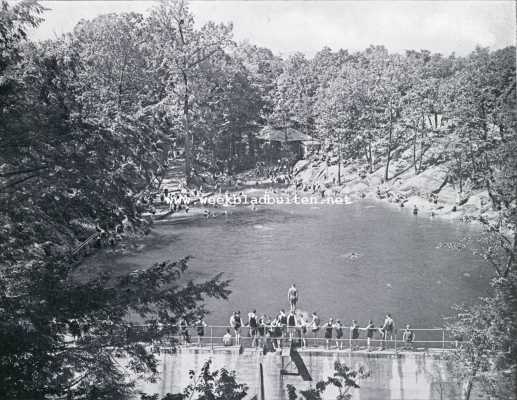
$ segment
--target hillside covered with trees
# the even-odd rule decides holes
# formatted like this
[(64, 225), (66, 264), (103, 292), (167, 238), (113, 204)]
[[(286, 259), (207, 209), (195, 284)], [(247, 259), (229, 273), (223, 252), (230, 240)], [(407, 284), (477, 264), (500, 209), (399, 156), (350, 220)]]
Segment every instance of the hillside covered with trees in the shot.
[[(325, 48), (310, 58), (298, 53), (283, 58), (251, 43), (234, 43), (231, 25), (208, 23), (200, 27), (183, 1), (163, 2), (146, 15), (131, 13), (108, 14), (80, 22), (70, 34), (42, 42), (29, 41), (27, 33), (45, 18), (44, 7), (32, 0), (16, 3), (0, 1), (0, 353), (0, 386), (9, 399), (77, 398), (100, 399), (124, 398), (133, 386), (117, 368), (116, 356), (123, 356), (135, 377), (155, 372), (156, 361), (140, 343), (169, 333), (156, 329), (157, 323), (172, 324), (183, 318), (192, 321), (204, 314), (203, 301), (206, 297), (226, 298), (229, 294), (228, 283), (218, 276), (205, 282), (185, 284), (181, 279), (189, 260), (165, 261), (125, 276), (78, 277), (75, 272), (82, 259), (72, 251), (96, 232), (116, 240), (147, 232), (150, 222), (145, 216), (151, 194), (159, 190), (171, 152), (182, 153), (186, 181), (193, 186), (208, 182), (216, 174), (234, 174), (254, 167), (259, 159), (257, 137), (261, 127), (294, 128), (322, 142), (322, 149), (308, 160), (312, 168), (339, 166), (340, 173), (329, 184), (343, 186), (350, 171), (365, 179), (374, 174), (382, 185), (404, 174), (411, 177), (439, 170), (443, 173), (440, 189), (447, 185), (460, 195), (474, 191), (486, 192), (488, 211), (496, 216), (487, 223), (490, 235), (485, 256), (496, 265), (498, 297), (487, 305), (503, 322), (492, 332), (498, 345), (509, 346), (508, 338), (515, 337), (515, 321), (508, 323), (508, 314), (515, 303), (517, 193), (516, 72), (515, 46), (497, 50), (476, 47), (468, 56), (434, 54), (423, 49), (397, 54), (377, 45), (358, 52)], [(151, 325), (141, 337), (113, 333), (128, 331), (124, 317), (132, 309)], [(506, 377), (515, 373), (515, 341), (500, 362)], [(78, 323), (83, 330), (81, 342), (73, 348), (67, 345), (70, 328)]]

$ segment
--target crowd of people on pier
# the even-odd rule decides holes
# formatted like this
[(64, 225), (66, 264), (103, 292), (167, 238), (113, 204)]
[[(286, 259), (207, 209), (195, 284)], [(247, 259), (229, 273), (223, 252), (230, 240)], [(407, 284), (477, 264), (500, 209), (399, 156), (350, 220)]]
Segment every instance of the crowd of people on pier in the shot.
[[(386, 314), (383, 324), (377, 327), (371, 319), (363, 326), (359, 325), (358, 321), (352, 320), (350, 326), (346, 326), (340, 319), (330, 318), (324, 323), (315, 311), (309, 318), (297, 309), (299, 294), (294, 283), (288, 290), (289, 312), (281, 309), (278, 314), (272, 318), (266, 315), (259, 315), (255, 309), (249, 312), (246, 317), (242, 316), (240, 311), (234, 311), (229, 318), (229, 324), (221, 342), (226, 346), (241, 345), (243, 331), (251, 342), (251, 346), (269, 348), (273, 351), (280, 349), (284, 343), (288, 345), (294, 342), (302, 348), (307, 347), (308, 342), (316, 346), (324, 343), (326, 348), (343, 349), (348, 346), (353, 350), (359, 350), (359, 343), (366, 343), (366, 348), (369, 352), (374, 349), (374, 344), (378, 343), (378, 349), (382, 351), (397, 333), (394, 320), (390, 314)], [(411, 349), (416, 335), (408, 324), (406, 328), (402, 332), (402, 348)], [(203, 336), (207, 324), (201, 320), (196, 323), (198, 344)], [(182, 336), (188, 335), (186, 324), (180, 325)], [(344, 334), (348, 328), (349, 335)]]

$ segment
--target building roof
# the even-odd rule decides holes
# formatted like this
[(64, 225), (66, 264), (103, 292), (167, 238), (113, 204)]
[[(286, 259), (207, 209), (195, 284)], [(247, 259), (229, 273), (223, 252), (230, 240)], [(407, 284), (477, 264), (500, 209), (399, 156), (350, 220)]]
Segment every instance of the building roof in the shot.
[(310, 136), (303, 133), (291, 127), (278, 129), (267, 126), (261, 130), (257, 136), (257, 139), (262, 140), (283, 142), (304, 141), (313, 141), (314, 139)]

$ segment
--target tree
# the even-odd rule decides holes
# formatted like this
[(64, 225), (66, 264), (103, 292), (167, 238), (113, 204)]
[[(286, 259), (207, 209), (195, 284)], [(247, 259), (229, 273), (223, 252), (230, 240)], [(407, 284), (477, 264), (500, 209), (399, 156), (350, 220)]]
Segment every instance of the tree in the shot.
[(415, 174), (419, 173), (424, 167), (424, 155), (431, 146), (433, 141), (445, 134), (444, 117), (445, 105), (447, 97), (446, 92), (448, 86), (447, 81), (452, 73), (451, 60), (445, 59), (439, 54), (432, 54), (427, 51), (406, 51), (405, 67), (409, 71), (410, 87), (403, 98), (402, 119), (405, 128), (412, 132), (413, 162)]
[[(206, 282), (197, 284), (179, 282), (187, 267), (187, 259), (176, 262), (163, 262), (116, 278), (107, 273), (87, 277), (65, 260), (54, 258), (2, 272), (0, 334), (3, 344), (0, 354), (1, 371), (0, 380), (4, 394), (12, 399), (43, 398), (47, 397), (101, 399), (125, 398), (132, 388), (132, 379), (156, 375), (157, 360), (144, 346), (152, 340), (168, 340), (173, 346), (175, 341), (168, 337), (178, 333), (177, 323), (182, 317), (192, 322), (205, 313), (202, 302), (205, 297), (226, 298), (229, 293), (226, 283), (218, 276)], [(139, 314), (146, 325), (135, 327), (125, 320), (129, 311)]]
[(5, 0), (0, 3), (0, 35), (2, 39), (0, 42), (0, 75), (3, 79), (0, 83), (0, 88), (5, 87), (8, 82), (7, 76), (5, 75), (7, 68), (13, 65), (19, 61), (21, 57), (20, 53), (22, 44), (27, 40), (27, 30), (30, 28), (35, 28), (44, 20), (41, 16), (45, 9), (35, 0), (27, 0), (18, 2), (17, 4), (11, 5)]
[(199, 95), (198, 90), (203, 87), (204, 82), (200, 77), (200, 69), (215, 56), (223, 54), (225, 48), (231, 44), (231, 32), (232, 26), (210, 22), (199, 29), (195, 29), (193, 16), (190, 12), (186, 3), (182, 0), (175, 1), (164, 1), (152, 11), (147, 21), (148, 30), (152, 36), (152, 67), (158, 71), (162, 88), (162, 96), (152, 109), (170, 107), (170, 114), (182, 113), (185, 156), (185, 173), (188, 184), (191, 180), (192, 174), (192, 138), (191, 116), (194, 103), (203, 103), (204, 99)]
[(463, 152), (465, 159), (461, 166), (462, 171), (472, 180), (474, 186), (481, 186), (487, 190), (494, 208), (499, 207), (500, 200), (496, 196), (492, 187), (494, 183), (494, 176), (500, 168), (502, 160), (499, 156), (507, 143), (512, 141), (515, 134), (515, 98), (515, 63), (509, 62), (511, 58), (515, 59), (515, 49), (510, 47), (492, 54), (486, 49), (478, 48), (471, 54), (467, 58), (452, 78), (452, 97), (450, 101), (450, 116), (451, 124), (450, 128), (457, 137), (451, 141), (454, 147)]
[(359, 103), (361, 98), (359, 92), (359, 72), (353, 65), (347, 64), (343, 68), (339, 76), (328, 83), (328, 88), (321, 87), (319, 91), (315, 107), (317, 116), (316, 121), (316, 125), (321, 136), (331, 139), (333, 143), (337, 143), (338, 147), (338, 184), (341, 184), (341, 160), (343, 156), (350, 158), (354, 158), (358, 152), (356, 146), (357, 142), (356, 137), (359, 126), (360, 112), (363, 105)]
[(321, 381), (317, 382), (314, 388), (299, 391), (303, 398), (298, 397), (295, 386), (288, 384), (287, 387), (289, 400), (295, 400), (299, 399), (310, 400), (322, 400), (322, 395), (329, 386), (337, 388), (338, 394), (335, 400), (348, 400), (352, 398), (351, 390), (360, 388), (357, 382), (358, 379), (364, 379), (368, 377), (370, 373), (365, 368), (361, 367), (356, 370), (348, 367), (343, 363), (336, 361), (334, 364), (334, 372), (333, 376)]
[[(238, 383), (235, 372), (222, 368), (213, 372), (210, 370), (212, 361), (208, 360), (203, 365), (198, 373), (192, 370), (189, 371), (189, 376), (192, 382), (184, 389), (182, 393), (172, 394), (168, 394), (160, 400), (241, 400), (247, 396), (248, 388), (245, 384)], [(158, 400), (159, 396), (157, 394), (153, 395), (148, 395), (142, 394), (141, 400)]]
[(278, 76), (282, 73), (283, 61), (280, 57), (274, 55), (271, 50), (246, 43), (241, 43), (235, 49), (232, 56), (237, 58), (241, 61), (251, 78), (251, 84), (255, 90), (259, 93), (261, 98), (260, 119), (259, 124), (264, 126), (270, 114), (273, 112), (274, 102), (274, 95)]
[(313, 131), (314, 118), (312, 109), (315, 98), (317, 83), (310, 68), (310, 64), (303, 54), (297, 53), (285, 60), (282, 73), (278, 76), (275, 92), (273, 96), (274, 102), (274, 108), (269, 120), (271, 125), (279, 127), (293, 127), (302, 131), (308, 133)]
[(517, 334), (517, 201), (517, 177), (515, 165), (516, 135), (512, 139), (508, 140), (504, 149), (510, 153), (502, 152), (503, 161), (497, 175), (494, 177), (493, 194), (501, 203), (498, 223), (490, 223), (483, 215), (479, 218), (486, 230), (474, 243), (468, 239), (455, 245), (459, 247), (473, 248), (475, 253), (485, 259), (494, 272), (494, 277), (491, 281), (493, 296), (481, 299), (478, 305), (456, 307), (457, 315), (448, 322), (451, 332), (460, 340), (458, 348), (452, 352), (449, 359), (457, 376), (465, 385), (465, 398), (469, 399), (474, 385), (478, 383), (480, 390), (496, 398), (511, 398), (515, 393), (515, 386), (517, 382), (517, 346), (514, 339)]
[(451, 334), (459, 340), (457, 348), (450, 351), (447, 356), (453, 374), (458, 381), (463, 383), (465, 400), (469, 400), (475, 383), (479, 383), (479, 389), (496, 398), (510, 398), (515, 393), (516, 373), (517, 368), (516, 357), (516, 347), (513, 339), (517, 331), (515, 320), (517, 305), (517, 281), (515, 273), (511, 273), (505, 278), (497, 278), (493, 280), (492, 285), (495, 293), (493, 297), (481, 299), (481, 303), (471, 306), (456, 306), (457, 315), (447, 324)]
[[(0, 155), (2, 176), (1, 199), (5, 228), (0, 234), (7, 239), (1, 259), (15, 261), (24, 259), (24, 255), (16, 256), (10, 250), (38, 253), (34, 246), (73, 247), (90, 235), (96, 226), (114, 235), (116, 227), (126, 219), (135, 228), (146, 229), (147, 223), (141, 217), (144, 193), (157, 185), (156, 175), (161, 166), (162, 150), (157, 143), (161, 137), (149, 128), (141, 117), (119, 113), (112, 119), (87, 106), (90, 102), (102, 101), (99, 92), (85, 90), (84, 64), (77, 52), (62, 40), (29, 47), (24, 62), (17, 71), (19, 80), (25, 85), (12, 100), (3, 117), (1, 141), (6, 150)], [(18, 224), (23, 224), (25, 232), (19, 231)]]
[[(166, 340), (177, 331), (175, 324), (182, 318), (193, 321), (206, 313), (202, 302), (206, 297), (227, 298), (229, 284), (218, 276), (205, 282), (193, 283), (185, 275), (188, 260), (166, 261), (131, 272), (114, 275), (107, 271), (86, 271), (80, 264), (83, 258), (74, 255), (73, 249), (88, 237), (99, 236), (102, 240), (146, 232), (151, 222), (142, 214), (149, 210), (150, 192), (156, 188), (163, 150), (159, 143), (163, 138), (138, 105), (133, 104), (133, 98), (149, 99), (146, 85), (130, 81), (146, 70), (138, 55), (143, 51), (138, 42), (140, 16), (130, 15), (118, 18), (112, 27), (103, 17), (91, 23), (82, 23), (74, 34), (40, 44), (11, 44), (16, 51), (6, 70), (16, 87), (3, 96), (0, 129), (0, 211), (0, 385), (3, 395), (11, 399), (78, 398), (91, 400), (126, 398), (133, 388), (132, 378), (155, 378), (157, 361), (144, 345), (154, 340)], [(2, 4), (3, 10), (20, 32), (35, 19), (27, 8)], [(128, 322), (127, 316), (130, 311), (139, 315), (144, 326), (138, 328)], [(110, 33), (112, 42), (95, 36), (97, 27)], [(127, 53), (126, 63), (117, 66), (114, 60)], [(105, 87), (117, 89), (106, 95)], [(19, 21), (29, 21), (18, 27)]]

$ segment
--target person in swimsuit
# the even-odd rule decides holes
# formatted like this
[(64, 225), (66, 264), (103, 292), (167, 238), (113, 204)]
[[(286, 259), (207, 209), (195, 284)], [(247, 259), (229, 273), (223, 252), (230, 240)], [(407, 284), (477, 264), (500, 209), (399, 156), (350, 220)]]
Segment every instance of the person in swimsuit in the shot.
[(330, 318), (328, 322), (324, 325), (324, 336), (326, 340), (326, 348), (329, 349), (330, 347), (330, 340), (332, 339), (333, 323), (333, 318)]
[(196, 329), (198, 340), (198, 345), (200, 346), (202, 345), (201, 341), (204, 336), (205, 330), (205, 329), (207, 326), (206, 322), (202, 319), (199, 319), (196, 323)]
[(249, 336), (252, 338), (251, 345), (253, 347), (257, 345), (257, 333), (258, 323), (257, 319), (256, 310), (251, 311), (253, 312), (248, 313), (248, 318)]
[(279, 339), (281, 336), (281, 329), (278, 324), (278, 322), (275, 318), (271, 323), (270, 326), (270, 335), (273, 349), (276, 351), (279, 347)]
[(230, 328), (227, 328), (227, 330), (225, 334), (222, 339), (224, 347), (225, 346), (231, 346), (232, 342), (232, 337), (230, 332)]
[(258, 323), (258, 329), (257, 327), (259, 337), (260, 345), (260, 346), (264, 346), (267, 327), (266, 317), (267, 316), (263, 315), (259, 318)]
[(230, 319), (230, 325), (233, 330), (234, 330), (236, 343), (238, 346), (240, 343), (240, 331), (242, 324), (240, 316), (240, 311), (238, 311), (233, 313)]
[(413, 348), (413, 344), (415, 336), (414, 332), (411, 329), (409, 323), (408, 325), (407, 323), (406, 328), (403, 332), (403, 336), (404, 346), (403, 348), (410, 350), (414, 349)]
[(188, 326), (187, 322), (184, 318), (182, 319), (181, 319), (179, 324), (180, 330), (180, 334), (183, 340), (183, 344), (187, 344), (190, 343), (190, 336), (188, 330)]
[(364, 329), (366, 331), (367, 343), (367, 350), (370, 351), (371, 351), (371, 342), (373, 338), (374, 330), (375, 332), (375, 327), (372, 320), (370, 320), (369, 319), (368, 324)]
[(308, 326), (309, 324), (307, 320), (303, 319), (303, 317), (300, 317), (299, 321), (300, 335), (301, 335), (302, 347), (306, 347), (306, 341)]
[(350, 328), (351, 333), (350, 346), (351, 350), (358, 348), (359, 348), (358, 344), (359, 334), (359, 327), (356, 320), (352, 320), (352, 325)]
[(320, 319), (316, 312), (313, 312), (312, 317), (311, 325), (311, 329), (314, 339), (316, 339), (318, 332), (320, 328)]
[[(284, 309), (282, 309), (279, 314), (277, 318), (278, 325), (280, 329), (280, 340), (287, 337), (287, 316), (285, 313)], [(281, 340), (280, 342), (280, 348), (281, 346)]]
[(387, 314), (382, 329), (381, 327), (381, 332), (383, 337), (383, 341), (381, 349), (384, 349), (388, 340), (393, 340), (394, 322), (390, 314)]
[(336, 346), (338, 349), (342, 349), (343, 347), (343, 343), (342, 339), (343, 335), (343, 326), (340, 320), (338, 319), (334, 325), (334, 327), (336, 334)]
[(276, 327), (277, 323), (275, 319), (271, 319), (268, 315), (266, 322), (267, 325), (266, 336), (267, 347), (273, 351), (275, 351), (276, 350), (274, 344), (276, 341), (275, 334), (276, 336)]
[(293, 313), (296, 309), (296, 307), (298, 299), (298, 292), (294, 283), (293, 283), (291, 287), (289, 288), (288, 293), (288, 300), (290, 305), (290, 309)]
[(296, 332), (296, 317), (295, 313), (291, 310), (287, 317), (287, 319), (288, 333), (290, 342), (292, 342)]

